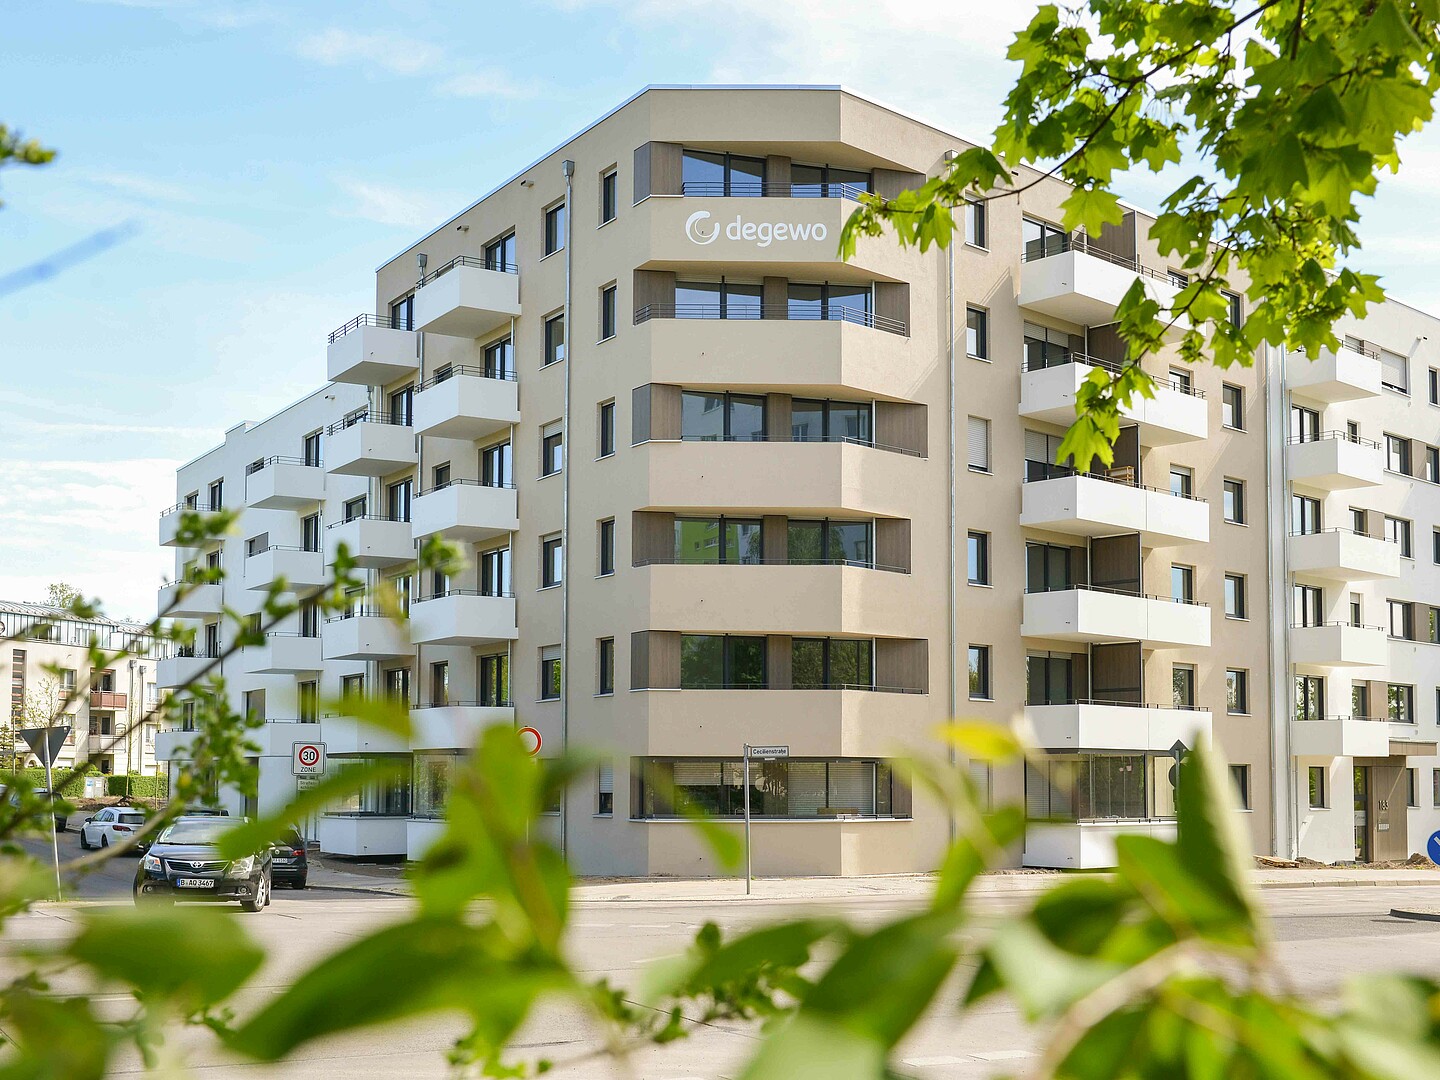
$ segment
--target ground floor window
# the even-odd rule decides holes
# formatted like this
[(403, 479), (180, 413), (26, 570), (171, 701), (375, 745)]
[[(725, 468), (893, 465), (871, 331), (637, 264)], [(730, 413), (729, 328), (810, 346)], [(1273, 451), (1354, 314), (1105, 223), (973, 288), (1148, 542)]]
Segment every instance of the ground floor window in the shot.
[[(385, 816), (408, 816), (411, 811), (411, 780), (408, 774), (368, 781), (360, 790), (352, 792), (332, 807), (333, 813)], [(334, 769), (353, 768), (370, 762), (390, 760), (400, 762), (409, 755), (372, 755), (330, 759)]]
[(1162, 818), (1174, 818), (1174, 759), (1168, 755), (1091, 754), (1050, 756), (1036, 762), (1027, 762), (1025, 775), (1027, 818), (1039, 821), (1065, 821)]
[(443, 815), (448, 800), (454, 771), (459, 761), (458, 755), (453, 753), (416, 753), (414, 757), (413, 774), (413, 814), (417, 817), (439, 817)]
[[(752, 816), (774, 818), (860, 817), (910, 817), (910, 791), (889, 762), (877, 760), (788, 760), (750, 762), (750, 800)], [(743, 763), (737, 759), (639, 759), (631, 766), (640, 780), (639, 817), (676, 817), (696, 812), (718, 817), (740, 817), (744, 812)]]

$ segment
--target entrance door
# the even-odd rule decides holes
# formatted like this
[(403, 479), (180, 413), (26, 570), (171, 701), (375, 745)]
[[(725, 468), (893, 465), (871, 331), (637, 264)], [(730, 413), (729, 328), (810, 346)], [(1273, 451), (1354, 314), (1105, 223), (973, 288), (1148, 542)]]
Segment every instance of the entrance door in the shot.
[(1354, 836), (1355, 858), (1358, 862), (1370, 862), (1369, 830), (1367, 817), (1369, 768), (1356, 765), (1353, 770), (1354, 777), (1353, 782)]

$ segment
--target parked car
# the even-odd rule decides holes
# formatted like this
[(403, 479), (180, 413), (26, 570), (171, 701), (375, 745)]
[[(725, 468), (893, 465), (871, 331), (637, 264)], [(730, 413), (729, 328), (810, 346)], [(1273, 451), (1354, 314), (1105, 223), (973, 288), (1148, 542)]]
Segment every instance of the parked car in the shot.
[(142, 809), (124, 807), (108, 807), (85, 819), (80, 828), (80, 845), (82, 849), (89, 850), (96, 847), (107, 850), (112, 844), (129, 845), (140, 855), (149, 847), (148, 841), (135, 841), (135, 835), (144, 827), (146, 816)]
[[(57, 833), (66, 831), (67, 815), (56, 811), (53, 816), (54, 829)], [(7, 799), (12, 807), (18, 807), (20, 803), (20, 796), (18, 792), (0, 788), (0, 794)], [(35, 789), (32, 793), (36, 798), (53, 803), (58, 801), (48, 789)]]
[(258, 912), (270, 904), (272, 887), (272, 859), (269, 845), (250, 855), (231, 860), (221, 855), (218, 846), (224, 835), (246, 819), (206, 815), (186, 815), (178, 818), (160, 833), (138, 867), (133, 888), (134, 902), (172, 903), (176, 901), (240, 902), (245, 911)]
[(291, 829), (271, 847), (272, 863), (272, 878), (275, 884), (283, 884), (296, 889), (306, 889), (308, 877), (308, 863), (306, 843), (298, 830)]

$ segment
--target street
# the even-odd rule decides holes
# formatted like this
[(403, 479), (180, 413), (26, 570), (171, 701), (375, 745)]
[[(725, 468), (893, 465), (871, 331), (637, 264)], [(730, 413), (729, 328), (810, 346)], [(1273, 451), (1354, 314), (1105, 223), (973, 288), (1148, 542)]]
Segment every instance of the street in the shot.
[[(576, 903), (570, 944), (578, 967), (589, 977), (635, 986), (647, 962), (680, 953), (707, 919), (718, 922), (728, 934), (812, 910), (846, 915), (864, 926), (915, 908), (921, 901), (921, 890), (805, 899), (744, 898), (728, 883), (716, 883), (711, 899), (643, 899), (644, 887)], [(1325, 999), (1344, 976), (1366, 970), (1440, 970), (1440, 924), (1399, 920), (1387, 915), (1392, 906), (1435, 906), (1440, 894), (1434, 886), (1286, 888), (1264, 891), (1263, 902), (1272, 919), (1278, 955), (1292, 976), (1318, 999)], [(231, 1063), (202, 1032), (181, 1031), (166, 1050), (183, 1056), (200, 1076), (222, 1080), (262, 1077), (359, 1078), (447, 1076), (443, 1053), (461, 1028), (449, 1018), (433, 1018), (304, 1047), (299, 1057), (277, 1067)], [(408, 910), (409, 899), (363, 888), (331, 885), (298, 892), (279, 890), (266, 913), (234, 915), (267, 946), (271, 959), (236, 1004), (240, 1012), (260, 1006), (308, 964)], [(905, 1042), (898, 1057), (912, 1073), (927, 1080), (976, 1080), (1024, 1065), (1039, 1043), (1008, 1003), (998, 999), (961, 1014), (956, 1009), (960, 986), (952, 983), (937, 1007)], [(755, 1044), (756, 1030), (745, 1024), (710, 1024), (675, 1045), (637, 1050), (631, 1063), (637, 1080), (734, 1077)], [(552, 1059), (558, 1076), (587, 1078), (623, 1075), (590, 1055), (598, 1043), (585, 1018), (569, 1007), (548, 1006), (532, 1018), (514, 1047), (516, 1056)], [(78, 910), (91, 903), (127, 902), (134, 858), (122, 856), (79, 886), (88, 903), (44, 906), (10, 922), (6, 946), (57, 939), (70, 932)], [(1027, 894), (1011, 892), (979, 896), (982, 929), (1027, 903)], [(99, 998), (99, 1008), (124, 1016), (129, 1000), (118, 994)], [(137, 1058), (123, 1062), (113, 1075), (140, 1074)], [(61, 843), (75, 844), (75, 834), (65, 834)]]

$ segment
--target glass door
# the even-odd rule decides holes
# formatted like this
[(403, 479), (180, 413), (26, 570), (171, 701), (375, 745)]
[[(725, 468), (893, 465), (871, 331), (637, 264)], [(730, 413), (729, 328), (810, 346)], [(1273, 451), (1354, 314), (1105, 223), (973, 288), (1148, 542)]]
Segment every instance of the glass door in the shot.
[(1354, 837), (1355, 859), (1359, 862), (1369, 862), (1369, 846), (1367, 812), (1368, 798), (1368, 768), (1358, 766), (1353, 769), (1354, 778), (1353, 783)]

